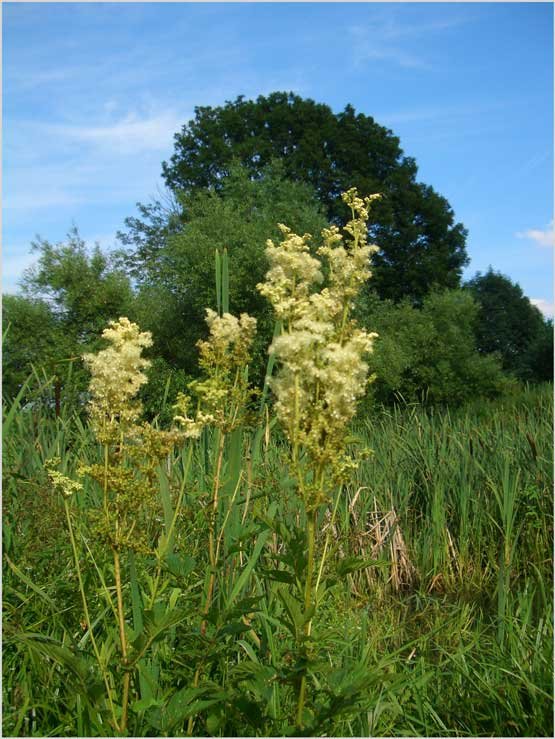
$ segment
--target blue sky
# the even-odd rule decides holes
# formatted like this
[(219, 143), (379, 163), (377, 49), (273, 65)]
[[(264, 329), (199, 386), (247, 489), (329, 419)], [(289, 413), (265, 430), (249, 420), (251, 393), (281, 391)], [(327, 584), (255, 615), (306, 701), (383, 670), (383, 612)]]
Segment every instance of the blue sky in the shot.
[(281, 4), (141, 3), (3, 3), (3, 288), (13, 292), (24, 268), (32, 262), (30, 243), (37, 233), (55, 243), (76, 223), (84, 239), (110, 249), (125, 218), (136, 214), (135, 202), (148, 202), (163, 186), (160, 162), (172, 156), (174, 134), (193, 114), (195, 105), (218, 105), (241, 94), (250, 97), (286, 89), (328, 104), (337, 113), (348, 103), (399, 135), (405, 153), (416, 158), (420, 179), (444, 195), (469, 231), (467, 246), (471, 261), (466, 277), (491, 266), (518, 281), (526, 294), (548, 313), (553, 311), (553, 6), (549, 3), (285, 3)]

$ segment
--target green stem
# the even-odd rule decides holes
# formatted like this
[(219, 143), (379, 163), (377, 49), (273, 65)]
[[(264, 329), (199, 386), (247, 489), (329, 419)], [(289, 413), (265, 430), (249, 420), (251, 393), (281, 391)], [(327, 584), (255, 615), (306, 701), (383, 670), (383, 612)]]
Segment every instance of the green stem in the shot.
[(225, 441), (225, 435), (220, 428), (219, 435), (219, 439), (213, 489), (212, 508), (209, 525), (209, 555), (211, 570), (205, 606), (203, 610), (203, 620), (201, 626), (201, 634), (205, 635), (207, 624), (206, 617), (210, 609), (215, 582), (216, 575), (217, 559), (215, 544), (216, 534), (216, 522), (218, 509), (219, 497), (220, 479)]
[(103, 495), (103, 504), (106, 517), (108, 514), (108, 475), (109, 453), (109, 448), (108, 444), (104, 444), (104, 472)]
[[(336, 498), (334, 506), (326, 535), (322, 556), (318, 570), (317, 579), (315, 585), (315, 593), (317, 594), (319, 586), (321, 581), (330, 540), (340, 499), (342, 490), (340, 485)], [(310, 636), (311, 622), (309, 624), (309, 634)]]
[[(314, 510), (309, 517), (307, 523), (308, 552), (307, 565), (307, 573), (305, 585), (304, 602), (305, 614), (308, 612), (312, 604), (312, 585), (314, 561), (315, 537), (317, 510)], [(303, 728), (302, 716), (306, 697), (306, 671), (302, 676), (299, 691), (296, 720), (298, 728)], [(307, 622), (304, 628), (305, 637), (310, 636), (312, 616)]]
[(158, 563), (156, 571), (155, 581), (149, 603), (149, 609), (153, 608), (159, 588), (162, 571), (162, 561), (170, 545), (173, 534), (184, 497), (186, 482), (188, 477), (192, 459), (193, 445), (194, 444), (190, 443), (183, 473), (183, 476), (174, 512), (166, 535), (162, 545), (157, 553)]
[[(216, 522), (219, 498), (220, 479), (225, 442), (225, 435), (221, 429), (219, 429), (219, 439), (213, 488), (212, 509), (210, 513), (209, 524), (209, 553), (210, 569), (211, 569), (204, 607), (202, 610), (202, 618), (200, 630), (201, 635), (204, 636), (207, 628), (207, 616), (209, 612), (212, 600), (216, 576), (217, 556), (215, 545), (215, 536)], [(198, 687), (202, 666), (202, 662), (196, 669), (193, 684), (194, 688)], [(191, 736), (194, 726), (194, 717), (190, 716), (188, 721), (187, 732), (187, 736)]]
[(122, 662), (125, 671), (123, 679), (122, 696), (122, 712), (120, 728), (120, 733), (125, 734), (127, 727), (127, 717), (130, 677), (130, 673), (127, 668), (128, 667), (127, 644), (125, 633), (125, 622), (123, 601), (121, 575), (119, 553), (117, 549), (113, 548), (113, 553), (118, 616), (118, 621)]
[(68, 526), (74, 559), (83, 606), (87, 629), (90, 636), (95, 656), (102, 674), (103, 679), (112, 716), (112, 721), (115, 729), (118, 733), (120, 730), (116, 716), (111, 694), (107, 671), (102, 661), (94, 634), (90, 617), (86, 595), (84, 587), (77, 549), (67, 500), (64, 500), (64, 504)]

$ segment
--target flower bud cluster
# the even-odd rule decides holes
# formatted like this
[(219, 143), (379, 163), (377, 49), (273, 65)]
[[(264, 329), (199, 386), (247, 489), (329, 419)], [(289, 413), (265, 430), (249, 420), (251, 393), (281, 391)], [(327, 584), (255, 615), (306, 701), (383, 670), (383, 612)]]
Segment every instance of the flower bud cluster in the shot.
[(56, 457), (47, 460), (44, 465), (52, 488), (57, 492), (61, 493), (66, 497), (70, 497), (74, 494), (82, 490), (83, 486), (80, 482), (73, 480), (57, 470), (56, 468), (61, 462), (60, 458)]
[(211, 309), (206, 309), (206, 320), (209, 330), (208, 339), (197, 343), (200, 355), (199, 364), (205, 374), (205, 379), (190, 383), (189, 387), (197, 399), (197, 408), (192, 418), (189, 414), (193, 402), (187, 394), (179, 393), (175, 407), (178, 412), (174, 419), (183, 426), (185, 437), (198, 438), (205, 425), (214, 425), (227, 432), (236, 426), (244, 416), (245, 406), (248, 399), (248, 379), (246, 368), (250, 360), (250, 352), (256, 329), (256, 319), (243, 312), (238, 318), (227, 312), (220, 316)]
[(335, 225), (322, 232), (323, 244), (315, 253), (327, 262), (329, 274), (326, 286), (317, 291), (317, 287), (323, 282), (323, 263), (310, 254), (310, 235), (299, 237), (285, 227), (280, 227), (285, 238), (278, 247), (269, 241), (266, 252), (270, 265), (265, 282), (257, 287), (272, 303), (277, 317), (283, 320), (283, 331), (272, 343), (269, 350), (278, 360), (278, 372), (270, 383), (276, 398), (276, 413), (294, 449), (303, 446), (315, 467), (331, 469), (335, 482), (352, 464), (344, 445), (345, 428), (355, 414), (357, 401), (365, 392), (368, 381), (368, 367), (364, 357), (372, 351), (373, 340), (378, 335), (359, 328), (350, 317), (353, 301), (363, 284), (370, 276), (370, 258), (378, 248), (367, 244), (367, 222), (369, 205), (377, 196), (361, 199), (353, 188), (342, 196), (351, 209), (352, 218), (345, 228), (347, 240)]

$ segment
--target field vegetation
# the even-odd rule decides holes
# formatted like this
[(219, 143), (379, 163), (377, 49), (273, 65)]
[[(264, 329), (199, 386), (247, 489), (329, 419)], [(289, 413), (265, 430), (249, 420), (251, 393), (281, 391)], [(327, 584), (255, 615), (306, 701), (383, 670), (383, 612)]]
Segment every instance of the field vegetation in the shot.
[[(204, 431), (199, 440), (171, 453), (158, 468), (149, 504), (152, 552), (125, 553), (122, 592), (131, 665), (124, 665), (118, 652), (113, 561), (102, 540), (87, 526), (90, 509), (98, 503), (98, 491), (90, 484), (67, 500), (49, 485), (44, 463), (56, 455), (64, 474), (76, 480), (76, 461), (101, 465), (103, 456), (90, 429), (76, 416), (45, 417), (15, 404), (4, 422), (4, 735), (110, 735), (116, 732), (100, 665), (105, 665), (116, 721), (121, 718), (121, 686), (125, 668), (131, 669), (128, 729), (130, 735), (186, 735), (192, 717), (194, 733), (201, 735), (299, 735), (295, 722), (297, 680), (306, 669), (310, 685), (306, 731), (309, 735), (388, 735), (549, 736), (552, 728), (552, 527), (551, 388), (530, 389), (509, 401), (490, 401), (455, 413), (398, 407), (359, 421), (352, 432), (373, 451), (342, 491), (332, 523), (328, 510), (318, 520), (317, 555), (327, 543), (326, 598), (319, 610), (307, 658), (296, 641), (305, 614), (291, 595), (297, 572), (305, 566), (306, 524), (293, 482), (283, 467), (284, 440), (263, 414), (258, 429), (237, 428), (225, 441), (220, 466), (220, 493), (216, 515), (218, 553), (217, 590), (201, 634), (207, 579), (211, 575), (208, 547), (213, 480), (221, 449), (218, 432)], [(159, 560), (155, 553), (174, 523), (170, 545)], [(88, 615), (79, 592), (79, 577), (88, 599)]]
[[(201, 109), (176, 140), (176, 154), (163, 170), (173, 193), (170, 205), (139, 206), (143, 220), (129, 218), (119, 254), (87, 249), (75, 229), (63, 245), (37, 240), (38, 262), (22, 281), (23, 294), (4, 298), (3, 462), (3, 734), (21, 736), (552, 736), (553, 723), (553, 459), (552, 326), (510, 280), (490, 270), (461, 285), (465, 232), (442, 197), (415, 180), (416, 164), (402, 155), (396, 137), (350, 107), (338, 115), (310, 101), (277, 93), (254, 102), (240, 99), (219, 109)], [(348, 178), (379, 196), (360, 198), (354, 188), (338, 196)]]

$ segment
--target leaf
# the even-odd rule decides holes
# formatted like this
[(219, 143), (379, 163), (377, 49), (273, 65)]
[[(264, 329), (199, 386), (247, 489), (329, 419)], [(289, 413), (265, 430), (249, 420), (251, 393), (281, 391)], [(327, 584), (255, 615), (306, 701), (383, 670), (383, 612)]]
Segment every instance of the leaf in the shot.
[(294, 576), (290, 573), (285, 570), (271, 569), (261, 569), (260, 571), (263, 576), (269, 580), (290, 584), (295, 584), (296, 581)]
[(224, 716), (222, 714), (210, 713), (206, 720), (206, 727), (208, 731), (211, 735), (217, 734), (223, 724), (224, 720)]
[(222, 257), (221, 269), (222, 273), (221, 293), (222, 299), (222, 313), (229, 313), (229, 278), (228, 255), (227, 250), (224, 246)]
[(220, 689), (216, 686), (194, 687), (186, 687), (174, 694), (167, 705), (163, 721), (165, 730), (171, 730), (177, 724), (192, 716), (196, 715), (205, 709), (223, 702), (228, 698), (227, 692)]
[(185, 577), (191, 573), (195, 566), (196, 562), (195, 558), (187, 555), (184, 556), (171, 553), (164, 558), (164, 564), (170, 573), (177, 577)]
[(347, 557), (341, 560), (340, 560), (337, 566), (337, 572), (339, 576), (344, 576), (349, 573), (370, 567), (386, 567), (391, 565), (387, 560), (378, 560), (370, 558), (356, 557)]
[(153, 707), (157, 707), (158, 708), (163, 706), (163, 701), (152, 697), (147, 697), (149, 698), (144, 698), (131, 703), (130, 708), (133, 711), (137, 713), (145, 711)]
[(248, 722), (251, 725), (255, 727), (260, 728), (264, 726), (264, 716), (257, 702), (249, 699), (245, 696), (241, 695), (234, 699), (234, 707), (240, 711), (243, 716)]
[(141, 654), (166, 631), (189, 618), (189, 613), (180, 609), (173, 609), (159, 615), (152, 610), (145, 611), (143, 615), (144, 623), (144, 629), (132, 642), (132, 646)]
[(136, 634), (140, 634), (143, 628), (143, 616), (142, 618), (143, 605), (139, 589), (135, 559), (135, 553), (130, 550), (129, 557), (130, 587), (134, 630)]
[(296, 640), (298, 640), (303, 623), (303, 616), (300, 603), (290, 594), (285, 590), (280, 588), (277, 592), (279, 598), (284, 606), (286, 612), (289, 617), (289, 619), (283, 617), (283, 615), (278, 617), (281, 624), (287, 628), (294, 638)]
[(26, 584), (32, 591), (38, 595), (56, 612), (58, 612), (58, 607), (54, 601), (36, 585), (33, 582), (33, 581), (14, 564), (7, 555), (4, 555), (7, 562), (10, 568), (22, 582)]
[(3, 416), (2, 427), (2, 434), (3, 440), (7, 440), (9, 430), (16, 413), (20, 407), (22, 399), (31, 380), (31, 376), (30, 375), (22, 385), (12, 403), (8, 412)]
[(216, 293), (216, 297), (217, 313), (221, 315), (221, 261), (220, 254), (218, 248), (215, 251), (215, 275)]
[[(258, 662), (255, 655), (249, 645), (244, 642), (240, 642), (244, 647), (248, 646), (252, 655), (251, 659), (247, 659), (240, 662), (231, 672), (232, 679), (245, 685), (241, 693), (245, 695), (245, 688), (254, 693), (261, 703), (266, 704), (272, 700), (273, 685), (277, 675), (276, 669), (268, 665), (264, 665)], [(237, 704), (237, 698), (235, 698), (233, 703)]]
[(137, 670), (139, 678), (141, 700), (155, 699), (158, 690), (158, 686), (159, 668), (156, 658), (147, 663), (147, 660), (143, 659), (137, 663)]
[(226, 624), (225, 626), (218, 630), (216, 637), (219, 637), (226, 634), (235, 635), (243, 633), (247, 631), (251, 630), (251, 626), (241, 621), (237, 621)]
[[(162, 467), (160, 467), (159, 472), (159, 486), (158, 484), (163, 510), (165, 532), (170, 530), (174, 514), (171, 498), (168, 479)], [(160, 537), (159, 550), (171, 553), (173, 545), (173, 534), (170, 541), (166, 541), (166, 533), (165, 533)]]
[(252, 554), (238, 579), (235, 583), (226, 605), (226, 609), (232, 604), (246, 584), (259, 558), (266, 541), (271, 533), (269, 529), (267, 529), (261, 533), (258, 538)]

